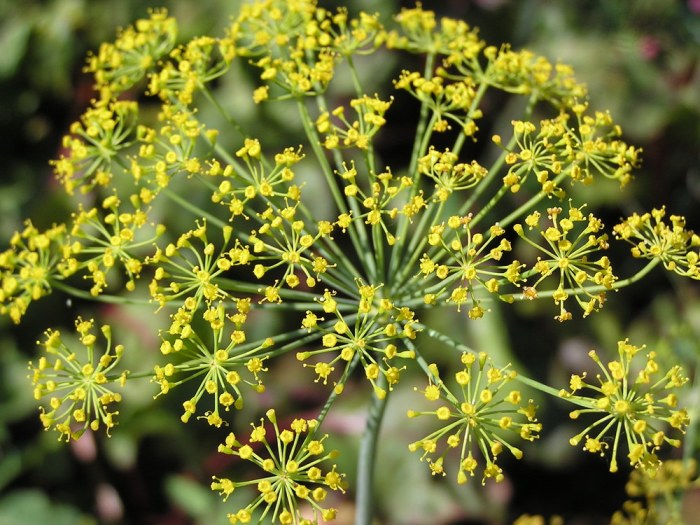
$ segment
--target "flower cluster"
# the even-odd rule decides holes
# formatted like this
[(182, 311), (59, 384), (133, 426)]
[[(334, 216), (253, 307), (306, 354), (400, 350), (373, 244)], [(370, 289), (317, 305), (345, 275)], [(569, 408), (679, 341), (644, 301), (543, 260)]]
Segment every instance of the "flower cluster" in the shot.
[(687, 522), (684, 518), (678, 504), (680, 495), (685, 491), (697, 487), (697, 464), (695, 460), (686, 461), (680, 460), (669, 460), (664, 462), (654, 476), (650, 477), (638, 470), (633, 470), (630, 474), (630, 478), (626, 486), (626, 492), (629, 497), (635, 499), (626, 501), (621, 511), (616, 511), (611, 520), (611, 525), (627, 525), (664, 523), (670, 525), (682, 525)]
[(332, 265), (327, 258), (311, 251), (312, 246), (321, 238), (332, 233), (333, 225), (326, 221), (318, 223), (316, 233), (312, 235), (303, 220), (297, 218), (297, 206), (287, 206), (276, 211), (270, 206), (258, 215), (262, 224), (258, 229), (251, 232), (248, 241), (252, 246), (255, 264), (253, 271), (256, 278), (261, 279), (269, 272), (278, 268), (283, 270), (279, 279), (275, 280), (275, 286), (284, 284), (290, 288), (296, 288), (301, 282), (298, 273), (303, 273), (306, 286), (313, 287)]
[[(512, 436), (531, 442), (537, 438), (541, 427), (536, 418), (536, 407), (532, 400), (524, 403), (520, 390), (503, 390), (518, 375), (507, 367), (497, 368), (490, 361), (486, 353), (475, 354), (466, 352), (460, 357), (464, 368), (455, 374), (456, 387), (452, 389), (443, 382), (435, 365), (430, 365), (430, 383), (422, 393), (428, 401), (441, 404), (436, 410), (423, 411), (409, 410), (408, 417), (433, 416), (444, 425), (427, 436), (409, 445), (410, 451), (423, 451), (422, 459), (426, 459), (433, 475), (444, 473), (448, 450), (459, 449), (459, 457), (457, 479), (458, 483), (467, 483), (468, 475), (473, 476), (481, 461), (484, 463), (482, 485), (488, 477), (500, 483), (504, 478), (503, 471), (497, 463), (498, 456), (507, 449), (516, 459), (523, 457), (523, 451), (511, 443)], [(442, 441), (446, 447), (441, 451), (437, 451)]]
[(420, 260), (420, 272), (424, 278), (439, 281), (436, 285), (430, 287), (423, 300), (428, 304), (434, 304), (443, 296), (446, 303), (454, 304), (459, 312), (464, 304), (468, 305), (468, 318), (477, 319), (482, 317), (486, 311), (479, 297), (479, 291), (486, 291), (493, 294), (497, 294), (504, 282), (514, 284), (521, 280), (520, 271), (521, 265), (516, 259), (508, 266), (496, 266), (493, 261), (501, 261), (505, 252), (511, 251), (511, 242), (504, 237), (505, 230), (497, 224), (492, 226), (487, 237), (480, 233), (472, 233), (470, 226), (473, 218), (471, 214), (466, 216), (450, 216), (446, 222), (432, 227), (428, 239), (428, 245), (435, 247), (432, 251), (424, 254)]
[(152, 10), (148, 19), (141, 19), (134, 26), (129, 26), (121, 31), (114, 43), (104, 42), (97, 53), (89, 56), (85, 71), (93, 74), (96, 82), (96, 88), (100, 90), (102, 100), (108, 100), (131, 88), (156, 66), (158, 60), (168, 54), (174, 46), (177, 35), (177, 24), (175, 19), (167, 16), (166, 10)]
[[(334, 316), (334, 321), (327, 321), (308, 310), (302, 322), (303, 329), (321, 332), (321, 349), (297, 353), (297, 360), (304, 361), (313, 356), (332, 352), (337, 354), (330, 362), (320, 361), (311, 366), (317, 375), (317, 381), (321, 379), (325, 385), (337, 363), (344, 363), (344, 370), (340, 382), (336, 382), (335, 391), (340, 393), (350, 371), (359, 360), (377, 396), (382, 399), (386, 396), (386, 390), (377, 383), (382, 375), (390, 391), (399, 380), (401, 369), (391, 364), (395, 358), (413, 358), (416, 354), (411, 350), (399, 350), (395, 342), (401, 343), (402, 339), (414, 340), (416, 336), (414, 313), (407, 308), (396, 308), (389, 299), (379, 297), (378, 288), (358, 283), (359, 302), (357, 311), (346, 317), (340, 312), (343, 305), (338, 303), (331, 292), (327, 290), (320, 301), (324, 312)], [(354, 323), (349, 322), (354, 318)]]
[(218, 448), (221, 453), (236, 456), (241, 460), (252, 463), (264, 472), (261, 477), (238, 482), (226, 477), (214, 477), (211, 488), (221, 494), (225, 500), (240, 487), (254, 486), (258, 493), (252, 502), (227, 516), (230, 523), (249, 523), (256, 512), (262, 512), (258, 520), (263, 520), (268, 514), (271, 523), (309, 525), (321, 518), (325, 521), (333, 520), (338, 512), (335, 508), (325, 506), (329, 491), (345, 491), (344, 475), (336, 471), (336, 466), (324, 471), (320, 466), (338, 455), (333, 451), (327, 452), (324, 445), (327, 435), (314, 440), (318, 425), (316, 420), (295, 419), (286, 429), (280, 430), (275, 411), (271, 409), (266, 412), (267, 418), (274, 428), (274, 439), (269, 441), (264, 419), (254, 426), (247, 444), (243, 444), (232, 432)]
[(596, 420), (569, 441), (574, 447), (584, 441), (583, 449), (592, 453), (604, 455), (609, 446), (605, 437), (610, 430), (614, 434), (609, 471), (616, 472), (618, 468), (617, 458), (623, 434), (630, 465), (654, 473), (659, 467), (660, 462), (656, 453), (665, 443), (675, 447), (680, 446), (680, 440), (668, 436), (666, 426), (683, 433), (689, 422), (688, 410), (678, 407), (677, 390), (687, 382), (680, 365), (675, 365), (666, 371), (660, 366), (653, 351), (647, 352), (644, 367), (637, 370), (632, 366), (634, 359), (644, 348), (629, 344), (628, 340), (618, 341), (618, 359), (604, 364), (593, 349), (588, 354), (601, 371), (594, 383), (587, 382), (585, 373), (581, 375), (573, 374), (570, 381), (570, 391), (562, 390), (559, 394), (564, 398), (573, 401), (583, 407), (569, 413), (572, 420), (584, 415), (596, 416)]
[(514, 228), (518, 235), (545, 256), (539, 257), (528, 274), (533, 274), (538, 278), (533, 284), (524, 288), (524, 295), (529, 299), (534, 299), (537, 295), (537, 286), (550, 275), (557, 274), (558, 281), (552, 297), (561, 310), (555, 318), (560, 321), (570, 320), (573, 316), (565, 307), (565, 301), (573, 294), (586, 316), (603, 305), (605, 298), (604, 292), (593, 293), (584, 286), (588, 284), (598, 285), (599, 289), (610, 290), (617, 278), (612, 272), (611, 262), (606, 255), (594, 260), (591, 255), (608, 247), (608, 235), (600, 232), (604, 229), (601, 221), (590, 213), (586, 218), (580, 208), (570, 207), (566, 217), (561, 207), (547, 209), (550, 226), (545, 229), (540, 228), (541, 213), (537, 211), (526, 217), (525, 224), (531, 230), (537, 227), (547, 246), (542, 246), (528, 238), (522, 225), (516, 224)]
[(212, 161), (209, 175), (222, 180), (211, 196), (211, 201), (227, 208), (231, 215), (231, 219), (241, 216), (245, 217), (245, 211), (255, 201), (256, 197), (285, 199), (289, 202), (299, 201), (301, 194), (300, 188), (291, 182), (296, 178), (292, 167), (304, 158), (300, 149), (288, 148), (274, 156), (274, 166), (271, 170), (264, 162), (262, 147), (258, 140), (246, 138), (243, 146), (236, 151), (236, 157), (241, 158), (245, 164), (238, 171), (234, 171), (232, 164), (222, 168), (218, 160)]
[(100, 330), (106, 341), (106, 348), (102, 351), (97, 350), (98, 337), (95, 333), (93, 320), (86, 321), (79, 317), (75, 323), (77, 341), (65, 341), (59, 331), (47, 330), (44, 342), (39, 342), (46, 355), (42, 355), (36, 363), (30, 363), (35, 399), (49, 398), (49, 407), (41, 413), (40, 419), (45, 429), (55, 428), (65, 440), (76, 439), (88, 428), (95, 431), (102, 427), (106, 428), (108, 433), (116, 424), (114, 417), (120, 412), (113, 410), (113, 404), (121, 401), (122, 395), (114, 390), (115, 385), (124, 386), (129, 371), (118, 371), (118, 366), (124, 352), (123, 345), (112, 346), (111, 328), (103, 325)]
[(669, 217), (670, 225), (665, 221), (666, 211), (663, 207), (641, 215), (635, 214), (614, 227), (615, 235), (633, 245), (632, 252), (633, 257), (661, 261), (667, 269), (685, 277), (700, 280), (700, 236), (686, 229), (685, 218), (674, 214)]
[(616, 511), (611, 518), (610, 525), (651, 525), (656, 522), (653, 517), (641, 502), (628, 500), (624, 502), (623, 507), (621, 511)]
[[(146, 231), (151, 228), (147, 221), (147, 213), (138, 208), (132, 211), (125, 211), (125, 207), (116, 195), (111, 195), (102, 202), (101, 211), (94, 207), (86, 211), (81, 207), (73, 216), (69, 251), (64, 249), (64, 259), (71, 265), (88, 270), (86, 277), (94, 282), (89, 292), (94, 296), (99, 295), (108, 285), (108, 275), (111, 269), (118, 266), (122, 268), (126, 275), (125, 289), (132, 292), (143, 267), (142, 259), (135, 255), (142, 248), (150, 245), (165, 231), (162, 226), (155, 227), (150, 235)], [(70, 257), (65, 256), (70, 252)]]
[[(630, 182), (632, 169), (638, 166), (640, 151), (619, 139), (620, 130), (608, 113), (597, 112), (592, 116), (586, 114), (587, 106), (583, 104), (575, 104), (570, 108), (576, 121), (576, 127), (569, 126), (570, 114), (561, 114), (555, 118), (541, 121), (538, 128), (530, 121), (513, 121), (513, 145), (506, 148), (508, 154), (505, 160), (510, 167), (502, 182), (514, 193), (518, 192), (530, 175), (534, 176), (546, 195), (563, 198), (566, 192), (559, 183), (566, 179), (590, 185), (598, 175), (619, 181), (622, 187)], [(493, 140), (498, 144), (502, 142), (501, 136), (494, 136)]]
[(78, 187), (82, 193), (86, 193), (96, 186), (108, 186), (114, 174), (118, 155), (127, 150), (136, 141), (136, 129), (138, 118), (138, 105), (133, 101), (116, 100), (108, 104), (91, 107), (81, 116), (81, 120), (71, 125), (71, 134), (64, 137), (63, 146), (66, 153), (53, 163), (55, 173), (58, 179), (70, 194)]
[(435, 184), (434, 198), (442, 203), (446, 201), (454, 191), (466, 190), (476, 185), (488, 174), (488, 170), (473, 159), (470, 163), (459, 162), (458, 156), (448, 150), (439, 153), (432, 145), (427, 154), (419, 159), (418, 166), (420, 173), (433, 180)]
[(324, 147), (330, 149), (341, 147), (353, 147), (363, 150), (367, 149), (372, 139), (386, 122), (384, 116), (390, 107), (392, 101), (383, 101), (376, 97), (370, 97), (365, 94), (362, 98), (350, 100), (350, 106), (357, 116), (357, 120), (347, 121), (344, 105), (333, 110), (332, 115), (327, 112), (322, 112), (315, 122), (319, 133), (325, 134)]
[(73, 266), (62, 261), (61, 252), (65, 245), (66, 233), (66, 225), (57, 225), (45, 231), (40, 231), (28, 220), (23, 231), (15, 233), (10, 242), (10, 248), (0, 253), (0, 268), (2, 275), (0, 294), (0, 315), (7, 315), (15, 324), (19, 324), (31, 303), (51, 293), (52, 278), (67, 277), (76, 270)]
[(173, 49), (169, 54), (169, 59), (158, 72), (150, 75), (149, 90), (150, 94), (157, 95), (164, 100), (176, 100), (178, 104), (186, 106), (192, 104), (196, 92), (206, 89), (206, 84), (211, 82), (226, 73), (235, 54), (235, 47), (229, 39), (219, 39), (208, 36), (202, 36), (193, 39), (186, 44)]
[(167, 394), (173, 388), (194, 379), (199, 379), (200, 383), (194, 395), (183, 403), (184, 412), (180, 419), (186, 423), (197, 410), (197, 405), (205, 392), (213, 398), (213, 409), (205, 412), (202, 417), (211, 425), (218, 427), (224, 423), (220, 410), (228, 411), (231, 407), (242, 409), (244, 398), (241, 388), (250, 388), (259, 394), (265, 390), (260, 376), (265, 371), (266, 350), (275, 343), (270, 337), (255, 345), (245, 344), (246, 336), (243, 328), (251, 303), (243, 298), (236, 302), (237, 313), (227, 315), (222, 302), (203, 311), (201, 317), (206, 331), (210, 332), (207, 336), (201, 335), (194, 314), (194, 299), (190, 297), (172, 317), (172, 322), (168, 332), (174, 339), (164, 338), (160, 348), (162, 354), (173, 360), (155, 367), (154, 381), (160, 385), (160, 394)]
[(149, 287), (152, 299), (162, 307), (168, 302), (180, 299), (185, 300), (185, 309), (190, 312), (195, 312), (203, 302), (210, 307), (216, 300), (231, 299), (231, 294), (217, 284), (216, 277), (235, 265), (246, 265), (250, 259), (249, 249), (236, 246), (227, 250), (232, 232), (230, 226), (222, 231), (223, 241), (218, 247), (207, 238), (207, 221), (203, 221), (194, 228), (180, 235), (175, 243), (170, 243), (163, 249), (157, 248), (154, 254), (146, 259), (146, 264), (157, 267)]
[(677, 460), (667, 460), (661, 466), (654, 477), (645, 476), (644, 473), (638, 470), (633, 470), (630, 474), (630, 478), (626, 486), (626, 491), (629, 496), (637, 498), (645, 496), (648, 500), (661, 499), (665, 498), (667, 494), (672, 494), (686, 489), (693, 485), (697, 485), (697, 462), (694, 460), (687, 461)]

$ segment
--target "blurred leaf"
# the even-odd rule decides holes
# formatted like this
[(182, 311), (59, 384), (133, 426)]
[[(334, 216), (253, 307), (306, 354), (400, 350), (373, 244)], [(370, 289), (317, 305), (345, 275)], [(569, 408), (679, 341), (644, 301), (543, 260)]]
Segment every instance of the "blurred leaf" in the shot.
[(43, 523), (51, 523), (51, 525), (85, 525), (96, 524), (95, 520), (80, 513), (76, 510), (66, 505), (52, 503), (45, 495), (38, 491), (26, 490), (11, 493), (0, 499), (0, 525), (25, 525)]
[(15, 478), (19, 475), (22, 470), (22, 460), (21, 453), (15, 451), (3, 454), (0, 458), (0, 489), (5, 487)]
[(15, 73), (18, 66), (26, 51), (27, 45), (31, 31), (31, 22), (22, 18), (16, 18), (12, 20), (6, 20), (2, 27), (0, 27), (0, 47), (3, 51), (0, 55), (0, 78), (6, 78), (11, 76)]
[[(246, 490), (236, 490), (226, 503), (222, 502), (216, 493), (192, 479), (179, 475), (168, 477), (165, 483), (165, 490), (169, 498), (176, 506), (181, 508), (189, 516), (195, 519), (197, 523), (204, 525), (225, 525), (229, 523), (226, 514), (246, 505), (248, 495)], [(244, 497), (239, 500), (242, 492)]]
[(171, 476), (166, 481), (166, 491), (170, 499), (176, 503), (191, 516), (201, 517), (210, 513), (211, 507), (215, 500), (213, 492), (205, 488), (196, 482), (183, 476)]

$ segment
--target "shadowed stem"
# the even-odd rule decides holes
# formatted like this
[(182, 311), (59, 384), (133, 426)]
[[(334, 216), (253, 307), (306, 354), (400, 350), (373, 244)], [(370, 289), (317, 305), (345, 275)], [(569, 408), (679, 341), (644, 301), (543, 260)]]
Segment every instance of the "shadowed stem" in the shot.
[[(361, 441), (358, 459), (356, 509), (355, 525), (371, 525), (374, 507), (373, 502), (373, 484), (376, 450), (381, 423), (388, 399), (388, 393), (382, 400), (375, 395), (372, 396), (372, 400), (367, 419), (366, 428)], [(387, 391), (386, 378), (381, 373), (376, 385)]]

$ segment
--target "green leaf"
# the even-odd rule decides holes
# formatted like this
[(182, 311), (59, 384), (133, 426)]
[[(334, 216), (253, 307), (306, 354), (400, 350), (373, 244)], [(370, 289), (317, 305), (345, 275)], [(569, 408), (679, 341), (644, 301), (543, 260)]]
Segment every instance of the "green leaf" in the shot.
[[(207, 487), (192, 479), (179, 475), (172, 475), (165, 481), (165, 490), (170, 500), (190, 517), (195, 519), (195, 523), (206, 525), (224, 525), (229, 523), (225, 513), (244, 506), (243, 501), (236, 501), (240, 495), (238, 491), (224, 504), (219, 497)], [(243, 500), (247, 501), (244, 494)]]
[(214, 493), (196, 482), (183, 476), (170, 476), (166, 482), (166, 491), (170, 499), (185, 511), (188, 515), (198, 517), (208, 514), (215, 501)]
[(6, 21), (0, 29), (0, 47), (3, 51), (0, 55), (0, 78), (8, 78), (14, 74), (26, 51), (31, 31), (31, 22), (20, 18), (14, 18), (11, 24)]
[(51, 523), (51, 525), (93, 525), (97, 522), (92, 518), (84, 515), (77, 510), (67, 505), (53, 503), (42, 492), (31, 490), (13, 492), (0, 499), (0, 525), (24, 525), (34, 523)]

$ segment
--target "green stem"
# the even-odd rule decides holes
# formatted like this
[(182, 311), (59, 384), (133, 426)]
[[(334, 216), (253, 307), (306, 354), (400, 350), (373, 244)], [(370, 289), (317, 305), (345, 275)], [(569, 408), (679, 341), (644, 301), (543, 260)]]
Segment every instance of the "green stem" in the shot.
[[(249, 293), (250, 294), (259, 294), (266, 284), (262, 283), (253, 283), (226, 278), (217, 276), (216, 280), (216, 284), (226, 291)], [(284, 300), (288, 300), (315, 303), (317, 308), (319, 304), (314, 301), (320, 296), (312, 292), (297, 290), (282, 287), (278, 290), (280, 297)], [(338, 303), (356, 306), (356, 302), (342, 298), (335, 299)], [(293, 306), (288, 306), (286, 307), (297, 309)]]
[[(609, 288), (603, 285), (599, 285), (587, 287), (573, 288), (564, 289), (565, 294), (576, 295), (583, 293), (582, 292), (590, 294), (620, 289), (636, 282), (644, 277), (655, 267), (662, 261), (656, 258), (652, 260), (636, 274), (628, 278), (617, 281)], [(558, 291), (555, 289), (537, 293), (537, 298), (551, 297)], [(525, 298), (514, 296), (514, 300), (522, 300)]]
[[(683, 444), (683, 458), (685, 466), (689, 467), (690, 463), (694, 456), (697, 431), (698, 431), (698, 418), (699, 412), (696, 407), (700, 401), (700, 386), (695, 379), (688, 401), (688, 406), (691, 407), (690, 412), (690, 421), (686, 431)], [(700, 355), (696, 357), (695, 370), (700, 370)]]
[(80, 289), (57, 280), (52, 280), (50, 284), (52, 288), (59, 290), (71, 296), (83, 299), (111, 304), (130, 305), (146, 305), (151, 303), (151, 300), (141, 299), (136, 299), (125, 296), (118, 296), (105, 294), (101, 294), (96, 296), (85, 290)]
[[(401, 264), (406, 255), (407, 250), (405, 244), (409, 227), (412, 221), (404, 215), (399, 216), (399, 225), (397, 229), (397, 241), (392, 254), (391, 265), (390, 272), (393, 274)], [(416, 170), (414, 180), (409, 199), (412, 199), (418, 192), (420, 177)], [(420, 147), (417, 154), (419, 156), (427, 150), (430, 131), (427, 132), (425, 141)], [(413, 233), (414, 239), (421, 234), (420, 229)], [(432, 129), (432, 124), (436, 114), (433, 114), (429, 128)], [(427, 212), (423, 212), (422, 216), (426, 216)], [(409, 247), (408, 252), (411, 252)]]
[(457, 342), (447, 335), (426, 326), (421, 323), (416, 323), (414, 327), (418, 330), (421, 330), (430, 337), (446, 344), (456, 350), (463, 352), (467, 352), (476, 353), (473, 349), (463, 344)]
[(556, 389), (533, 379), (518, 374), (515, 379), (528, 386), (559, 399), (587, 408), (590, 408), (590, 402), (583, 401), (579, 400), (575, 397), (562, 397), (559, 390)]
[[(265, 357), (272, 358), (288, 353), (295, 349), (299, 348), (312, 341), (319, 338), (321, 334), (317, 332), (308, 333), (306, 329), (302, 328), (290, 332), (286, 332), (277, 336), (273, 336), (272, 338), (275, 343), (291, 340), (291, 341), (265, 354)], [(247, 350), (249, 345), (245, 345), (245, 349)], [(241, 350), (243, 350), (244, 346), (241, 346)]]
[[(503, 149), (501, 153), (489, 170), (486, 176), (476, 187), (468, 199), (460, 209), (458, 215), (463, 215), (467, 213), (481, 195), (490, 185), (493, 180), (499, 173), (505, 161), (506, 157), (516, 143), (517, 137), (513, 134), (508, 143)], [(525, 113), (525, 119), (529, 118), (537, 101), (537, 95), (533, 94), (528, 101)]]
[(333, 171), (329, 164), (313, 126), (313, 120), (303, 100), (297, 98), (297, 104), (301, 117), (302, 124), (310, 144), (321, 167), (324, 176), (337, 208), (342, 213), (347, 213), (348, 209), (345, 200), (342, 195), (338, 184), (334, 176)]
[[(277, 347), (270, 351), (265, 353), (264, 356), (270, 358), (278, 356), (300, 347), (309, 342), (322, 337), (322, 330), (330, 328), (333, 324), (333, 320), (329, 320), (320, 324), (320, 330), (310, 332), (305, 328), (301, 328), (281, 333), (271, 337), (275, 345), (282, 343), (282, 346)], [(247, 342), (236, 347), (236, 351), (238, 355), (260, 346), (267, 337), (259, 340)], [(357, 316), (357, 312), (345, 317), (347, 323), (353, 322)]]
[(401, 269), (396, 269), (390, 273), (396, 276), (393, 280), (394, 283), (393, 290), (398, 291), (404, 287), (408, 279), (415, 275), (416, 269), (415, 265), (418, 259), (423, 255), (425, 246), (428, 242), (428, 234), (431, 228), (437, 224), (441, 216), (444, 205), (443, 201), (437, 206), (430, 204), (423, 214), (417, 227), (414, 231), (405, 258), (409, 259), (401, 262)]
[[(356, 96), (360, 100), (363, 96), (364, 92), (360, 80), (359, 75), (353, 61), (352, 55), (347, 55), (347, 61), (351, 75)], [(374, 142), (370, 139), (367, 150), (365, 150), (363, 155), (366, 167), (369, 177), (373, 177), (376, 173), (375, 168), (375, 163)]]
[[(473, 114), (478, 108), (485, 93), (489, 86), (487, 82), (481, 82), (479, 87), (471, 104), (465, 116), (467, 119), (471, 119)], [(467, 136), (464, 132), (460, 132), (454, 144), (452, 151), (455, 155), (459, 155)]]
[(337, 393), (335, 389), (332, 389), (330, 394), (327, 400), (319, 414), (316, 419), (319, 426), (321, 425), (327, 415), (335, 400), (339, 394)]
[(372, 228), (372, 236), (375, 253), (375, 257), (377, 272), (376, 276), (379, 282), (383, 283), (387, 282), (387, 278), (385, 270), (384, 247), (384, 242), (383, 231), (380, 225), (374, 225)]
[(557, 398), (561, 397), (559, 394), (560, 391), (548, 385), (542, 383), (538, 381), (522, 375), (518, 374), (516, 377), (517, 380), (524, 384), (542, 392), (550, 395)]
[(227, 224), (227, 222), (217, 217), (211, 213), (199, 207), (177, 193), (166, 188), (161, 191), (174, 202), (191, 212), (198, 217), (204, 217), (211, 223), (223, 229)]
[[(526, 202), (520, 206), (503, 219), (499, 221), (499, 226), (505, 227), (523, 215), (532, 208), (536, 204), (544, 198), (547, 194), (541, 191), (539, 193), (532, 197)], [(562, 180), (568, 176), (568, 173), (563, 173), (554, 179), (554, 183), (557, 184)]]
[[(423, 138), (427, 123), (429, 106), (425, 99), (421, 104), (419, 120), (416, 132), (413, 146), (411, 156), (408, 173), (408, 177), (414, 177), (414, 187), (415, 183), (418, 179), (417, 174), (417, 165), (421, 150)], [(424, 79), (425, 78), (432, 74), (435, 56), (432, 52), (426, 56), (426, 60), (423, 75)]]
[(249, 136), (245, 132), (242, 127), (219, 102), (207, 86), (202, 86), (202, 92), (205, 96), (215, 107), (229, 124), (231, 125), (242, 138), (246, 138)]
[[(388, 393), (382, 400), (373, 394), (367, 420), (366, 428), (361, 441), (358, 457), (357, 488), (355, 525), (371, 525), (373, 515), (373, 503), (374, 471), (378, 437), (381, 424), (386, 407), (388, 398)], [(386, 378), (381, 373), (376, 384), (386, 391)]]
[[(340, 188), (334, 176), (333, 171), (326, 157), (316, 132), (313, 127), (313, 120), (303, 100), (297, 98), (297, 104), (301, 117), (302, 124), (310, 144), (321, 167), (328, 186), (338, 210), (342, 213), (348, 213), (347, 203), (341, 193)], [(375, 274), (374, 261), (371, 252), (365, 248), (369, 245), (366, 232), (362, 225), (357, 226), (357, 221), (353, 220), (348, 230), (355, 251), (360, 257), (365, 266), (365, 269), (370, 276)], [(357, 216), (359, 212), (353, 208), (353, 213)], [(351, 201), (351, 206), (354, 202), (355, 201)]]
[[(408, 177), (413, 180), (409, 199), (413, 197), (418, 192), (420, 178), (417, 168), (419, 159), (423, 150), (427, 147), (427, 143), (432, 132), (432, 124), (428, 129), (428, 123), (429, 105), (425, 99), (421, 103), (419, 118), (412, 148), (408, 172)], [(392, 274), (396, 271), (403, 257), (405, 238), (410, 222), (403, 214), (399, 219), (399, 223), (396, 231), (397, 241), (392, 251), (389, 273)], [(429, 78), (433, 71), (435, 55), (430, 52), (426, 57), (423, 73), (423, 78)]]
[[(319, 310), (323, 307), (319, 303), (315, 301), (309, 302), (298, 302), (288, 303), (284, 302), (278, 303), (264, 303), (257, 306), (256, 308), (262, 310), (293, 311), (300, 311), (304, 312), (309, 311)], [(357, 310), (357, 301), (353, 303), (347, 302), (348, 303), (338, 304), (338, 310), (342, 313), (349, 313)], [(339, 302), (339, 301), (336, 297), (336, 301)]]
[[(336, 398), (339, 394), (334, 388), (331, 392), (328, 399), (316, 419), (319, 425), (323, 422)], [(348, 365), (345, 372), (339, 382), (339, 384), (344, 384), (348, 376), (352, 374), (360, 360), (360, 354), (358, 351), (353, 358), (353, 359)]]
[[(501, 200), (508, 190), (508, 187), (504, 185), (497, 192), (488, 202), (487, 204), (480, 208), (479, 212), (474, 217), (470, 223), (470, 227), (473, 228), (477, 226), (480, 221), (484, 216), (487, 213)], [(499, 220), (498, 224), (503, 226)]]
[(480, 196), (490, 185), (493, 180), (499, 173), (504, 163), (509, 150), (516, 144), (515, 135), (511, 139), (489, 170), (486, 176), (480, 181), (464, 204), (459, 209), (458, 215), (464, 215), (469, 211)]
[(127, 376), (127, 380), (135, 379), (152, 378), (154, 377), (154, 372), (152, 371), (149, 371), (145, 372), (129, 373)]

